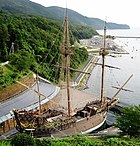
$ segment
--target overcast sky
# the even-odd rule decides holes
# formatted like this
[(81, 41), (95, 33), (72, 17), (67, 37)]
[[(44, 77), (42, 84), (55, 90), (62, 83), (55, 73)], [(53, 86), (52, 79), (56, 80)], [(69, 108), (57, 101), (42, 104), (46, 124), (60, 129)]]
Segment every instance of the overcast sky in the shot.
[(68, 8), (74, 10), (79, 13), (85, 16), (90, 17), (98, 18), (104, 20), (105, 20), (106, 17), (108, 22), (113, 22), (117, 23), (126, 24), (130, 25), (130, 27), (140, 27), (140, 0), (30, 0), (32, 1), (43, 5), (47, 7), (50, 6), (58, 6), (66, 8), (66, 2)]

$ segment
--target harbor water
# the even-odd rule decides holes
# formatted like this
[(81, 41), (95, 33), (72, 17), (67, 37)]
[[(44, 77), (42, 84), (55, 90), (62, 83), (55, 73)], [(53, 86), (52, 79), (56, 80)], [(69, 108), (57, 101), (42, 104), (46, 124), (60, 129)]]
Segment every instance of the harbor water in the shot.
[[(130, 38), (133, 37), (140, 37), (140, 28), (131, 28), (133, 29), (128, 29), (122, 30), (124, 29), (116, 30), (107, 30), (107, 35), (118, 36), (123, 36), (127, 38), (117, 38), (113, 41), (128, 52), (128, 54), (124, 54), (110, 55), (106, 56), (105, 63), (105, 64), (120, 68), (121, 69), (107, 68), (105, 70), (105, 85), (104, 96), (109, 97), (109, 98), (113, 97), (118, 90), (116, 87), (120, 88), (125, 82), (129, 77), (129, 76), (133, 74), (133, 76), (125, 86), (124, 89), (115, 97), (119, 98), (120, 102), (125, 104), (128, 105), (140, 105), (140, 38)], [(101, 88), (101, 66), (96, 65), (92, 72), (92, 73), (87, 82), (87, 87), (88, 87), (85, 91), (100, 97)], [(100, 128), (102, 129), (107, 128), (117, 121), (114, 114), (111, 110), (110, 112), (109, 110), (107, 119), (105, 125)], [(103, 30), (98, 30), (99, 34), (103, 35)], [(101, 59), (98, 60), (101, 61)]]
[[(116, 38), (114, 41), (121, 47), (126, 50), (129, 54), (119, 54), (112, 56), (114, 57), (108, 55), (106, 58), (105, 62), (108, 66), (109, 65), (116, 67), (117, 67), (121, 68), (119, 69), (106, 68), (105, 77), (105, 90), (104, 92), (105, 96), (110, 97), (110, 98), (114, 96), (117, 91), (116, 87), (120, 88), (125, 82), (129, 77), (129, 76), (133, 74), (133, 76), (123, 89), (117, 96), (120, 100), (120, 102), (130, 105), (139, 105), (140, 103), (140, 38), (127, 38), (128, 37), (140, 37), (140, 28), (131, 28), (133, 29), (128, 29), (122, 30), (124, 29), (118, 30), (107, 30), (107, 35), (118, 36), (122, 36), (127, 37), (125, 38)], [(85, 91), (93, 94), (97, 96), (100, 96), (101, 84), (101, 66), (96, 65), (96, 66), (93, 70), (91, 75), (87, 83), (88, 89)], [(103, 30), (99, 30), (98, 32), (103, 35)]]

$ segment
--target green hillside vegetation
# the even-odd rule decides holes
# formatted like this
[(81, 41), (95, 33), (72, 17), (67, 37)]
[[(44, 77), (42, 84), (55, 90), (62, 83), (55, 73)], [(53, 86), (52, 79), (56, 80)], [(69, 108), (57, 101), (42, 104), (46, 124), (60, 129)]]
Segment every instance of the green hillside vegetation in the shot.
[(11, 139), (9, 140), (0, 141), (0, 144), (2, 144), (2, 146), (36, 146), (139, 146), (140, 144), (140, 140), (138, 138), (120, 137), (114, 136), (110, 137), (106, 137), (94, 138), (86, 136), (82, 136), (82, 135), (64, 138), (58, 139), (49, 138), (39, 139), (31, 138), (33, 137), (24, 134), (20, 134), (15, 136)]
[[(82, 15), (77, 12), (76, 12), (72, 10), (68, 9), (68, 12), (69, 18), (72, 23), (72, 24), (76, 25), (74, 24), (81, 24), (87, 26), (93, 27), (95, 29), (103, 29), (104, 27), (104, 20), (102, 20), (98, 18), (90, 18)], [(65, 9), (60, 7), (52, 6), (53, 7), (48, 7), (46, 8), (48, 12), (46, 15), (46, 17), (55, 19), (56, 20), (63, 20), (63, 16), (65, 11)], [(129, 29), (130, 27), (128, 25), (124, 24), (120, 24), (109, 22), (107, 24), (107, 28), (110, 29)]]
[[(56, 20), (63, 21), (64, 17), (65, 9), (60, 7), (52, 6), (54, 7), (45, 7), (36, 3), (32, 2), (28, 0), (0, 0), (0, 9), (14, 14), (18, 14), (23, 15), (21, 14), (31, 15), (44, 16), (48, 18), (50, 18)], [(78, 13), (72, 10), (68, 9), (68, 12), (70, 20), (73, 25), (78, 25), (78, 24), (92, 27), (96, 29), (103, 29), (104, 23), (104, 21), (100, 19), (96, 18), (89, 18)], [(125, 24), (120, 24), (112, 23), (108, 22), (107, 25), (108, 29), (127, 29), (131, 28), (129, 26)], [(94, 6), (93, 7), (94, 9)]]
[[(60, 48), (63, 37), (63, 28), (61, 23), (57, 21), (51, 20), (41, 16), (25, 16), (27, 15), (20, 16), (15, 15), (1, 11), (0, 12), (0, 18), (1, 22), (0, 25), (0, 62), (4, 62), (8, 60), (10, 61), (10, 64), (0, 67), (0, 88), (1, 90), (6, 87), (12, 84), (16, 80), (29, 73), (32, 71), (49, 80), (53, 82), (57, 82), (59, 76), (56, 72), (58, 69), (52, 65), (56, 65), (60, 56)], [(71, 45), (80, 38), (89, 38), (93, 36), (98, 34), (96, 31), (89, 27), (85, 26), (81, 26), (79, 25), (75, 26), (71, 25), (70, 28), (70, 34), (72, 37), (71, 41)], [(77, 68), (87, 60), (88, 56), (87, 50), (83, 48), (73, 47), (72, 61), (71, 66)]]
[(96, 32), (98, 31), (95, 31), (92, 27), (81, 25), (76, 25), (71, 27), (72, 31), (72, 33), (76, 38), (81, 39), (88, 39), (95, 35), (100, 35)]
[(116, 120), (117, 118), (117, 121), (116, 126), (119, 127), (119, 128), (122, 132), (123, 135), (131, 135), (129, 136), (133, 137), (131, 136), (140, 137), (140, 105), (138, 106), (132, 106), (123, 108), (120, 112), (120, 114), (118, 114)]

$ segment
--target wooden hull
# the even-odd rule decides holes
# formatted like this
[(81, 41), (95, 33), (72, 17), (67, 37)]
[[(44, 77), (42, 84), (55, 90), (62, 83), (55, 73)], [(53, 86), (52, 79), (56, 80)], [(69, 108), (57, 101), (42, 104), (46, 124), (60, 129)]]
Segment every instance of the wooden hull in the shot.
[(47, 128), (43, 128), (42, 130), (29, 129), (25, 129), (26, 132), (31, 135), (35, 137), (53, 137), (57, 138), (70, 136), (80, 134), (86, 134), (92, 132), (92, 131), (97, 129), (103, 125), (106, 120), (107, 116), (107, 112), (100, 112), (102, 113), (97, 113), (97, 114), (90, 117), (86, 117), (79, 120), (75, 120), (77, 121), (75, 123), (71, 125), (71, 124), (64, 128), (64, 130), (56, 128), (54, 128), (54, 126), (52, 131), (48, 131), (48, 129)]
[(92, 132), (92, 131), (97, 129), (103, 125), (106, 120), (107, 116), (107, 114), (105, 111), (104, 113), (100, 113), (92, 116), (92, 117), (82, 119), (81, 121), (77, 121), (74, 126), (69, 128), (65, 130), (59, 131), (53, 134), (51, 135), (56, 138), (61, 137), (70, 136), (78, 134), (86, 134)]
[(99, 101), (89, 103), (82, 109), (77, 111), (74, 115), (70, 117), (58, 111), (53, 110), (49, 110), (45, 113), (41, 115), (38, 115), (33, 112), (21, 111), (14, 111), (15, 117), (17, 124), (17, 130), (21, 132), (25, 132), (35, 137), (50, 137), (48, 136), (57, 137), (62, 137), (80, 134), (84, 134), (92, 132), (92, 131), (97, 129), (103, 125), (107, 117), (107, 110), (112, 106), (119, 100), (117, 99), (112, 99), (114, 100), (107, 99), (104, 105), (105, 106), (101, 106)]

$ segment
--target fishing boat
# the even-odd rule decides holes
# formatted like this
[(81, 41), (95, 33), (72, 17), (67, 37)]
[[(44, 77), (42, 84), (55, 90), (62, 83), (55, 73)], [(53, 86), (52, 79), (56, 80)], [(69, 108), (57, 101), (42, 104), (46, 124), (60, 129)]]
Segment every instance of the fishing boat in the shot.
[[(102, 68), (101, 79), (102, 83), (101, 84), (101, 97), (96, 100), (88, 101), (80, 107), (75, 108), (75, 110), (72, 110), (71, 99), (73, 95), (76, 100), (76, 96), (81, 96), (77, 93), (83, 94), (82, 91), (77, 91), (70, 86), (70, 59), (71, 51), (69, 37), (68, 16), (66, 13), (65, 23), (64, 44), (64, 46), (62, 50), (62, 54), (65, 59), (65, 66), (59, 66), (64, 69), (66, 74), (66, 87), (61, 89), (60, 93), (63, 93), (64, 89), (66, 91), (67, 101), (67, 107), (66, 111), (65, 108), (60, 110), (60, 108), (56, 109), (56, 108), (53, 109), (49, 108), (45, 110), (47, 111), (42, 112), (41, 110), (41, 106), (39, 103), (39, 111), (35, 111), (31, 110), (30, 111), (14, 109), (13, 111), (16, 121), (16, 127), (18, 131), (22, 133), (24, 132), (30, 134), (31, 134), (35, 137), (48, 136), (57, 137), (61, 137), (74, 135), (79, 134), (84, 134), (89, 133), (95, 130), (103, 125), (106, 120), (107, 116), (107, 113), (110, 107), (114, 106), (118, 101), (120, 99), (116, 98), (116, 97), (121, 90), (124, 86), (129, 80), (132, 76), (128, 79), (122, 87), (118, 89), (118, 91), (112, 98), (108, 98), (104, 97), (104, 75), (105, 67), (112, 67), (110, 66), (105, 65), (105, 56), (109, 54), (106, 50), (106, 26), (105, 24), (104, 31), (104, 45), (102, 49), (101, 47), (100, 54), (102, 58), (102, 64), (100, 64)], [(75, 93), (76, 91), (76, 95), (70, 93), (74, 91)], [(38, 78), (37, 77), (37, 82), (39, 82)], [(41, 96), (41, 94), (38, 95)]]

